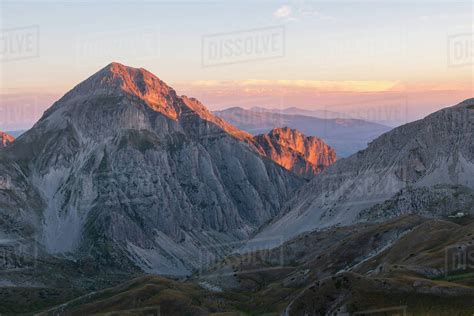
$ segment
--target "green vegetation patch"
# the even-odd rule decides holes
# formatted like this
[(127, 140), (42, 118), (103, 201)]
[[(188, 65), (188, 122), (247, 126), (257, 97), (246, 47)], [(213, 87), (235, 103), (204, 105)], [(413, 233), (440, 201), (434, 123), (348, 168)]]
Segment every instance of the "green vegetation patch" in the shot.
[(447, 275), (443, 274), (433, 279), (436, 280), (441, 280), (451, 282), (462, 281), (468, 279), (474, 278), (474, 272), (467, 272), (469, 273), (450, 274)]

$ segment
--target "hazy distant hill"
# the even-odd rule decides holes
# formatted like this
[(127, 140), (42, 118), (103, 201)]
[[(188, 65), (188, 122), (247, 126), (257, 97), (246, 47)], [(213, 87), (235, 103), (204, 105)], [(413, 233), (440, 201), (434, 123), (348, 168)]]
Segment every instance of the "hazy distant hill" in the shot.
[(26, 132), (26, 130), (17, 130), (13, 131), (9, 131), (5, 132), (7, 133), (16, 138), (17, 138), (22, 135), (22, 134)]
[(300, 115), (316, 117), (324, 119), (349, 119), (353, 118), (346, 115), (338, 112), (326, 110), (319, 110), (317, 109), (313, 110), (309, 110), (296, 107), (292, 107), (280, 109), (276, 108), (253, 107), (248, 110), (255, 112), (263, 112), (276, 113), (294, 115)]

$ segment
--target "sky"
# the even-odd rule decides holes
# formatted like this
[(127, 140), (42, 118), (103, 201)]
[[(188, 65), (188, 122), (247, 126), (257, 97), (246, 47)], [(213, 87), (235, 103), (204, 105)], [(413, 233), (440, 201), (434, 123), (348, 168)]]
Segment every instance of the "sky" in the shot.
[(302, 1), (174, 1), (104, 1), (99, 4), (92, 1), (1, 1), (0, 12), (1, 33), (0, 42), (0, 130), (12, 130), (30, 127), (52, 103), (73, 87), (112, 61), (147, 69), (176, 89), (178, 93), (196, 97), (212, 110), (235, 106), (247, 107), (258, 106), (272, 108), (300, 107), (307, 109), (326, 109), (339, 112), (343, 115), (398, 125), (420, 118), (440, 108), (453, 105), (473, 95), (473, 2), (435, 1)]

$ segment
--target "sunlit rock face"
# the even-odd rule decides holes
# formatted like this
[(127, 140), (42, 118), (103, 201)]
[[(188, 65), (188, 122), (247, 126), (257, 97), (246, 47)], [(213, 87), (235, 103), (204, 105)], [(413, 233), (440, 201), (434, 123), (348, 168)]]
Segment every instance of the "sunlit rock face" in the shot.
[[(114, 267), (120, 269), (133, 269), (171, 275), (183, 275), (227, 253), (237, 241), (246, 238), (265, 222), (277, 215), (282, 205), (305, 180), (266, 158), (255, 143), (252, 136), (214, 116), (196, 99), (177, 95), (174, 90), (148, 71), (112, 63), (77, 86), (55, 103), (31, 129), (0, 153), (0, 167), (8, 165), (11, 174), (3, 185), (15, 189), (6, 192), (5, 199), (12, 199), (8, 210), (1, 207), (8, 204), (0, 202), (0, 212), (9, 215), (16, 206), (23, 214), (34, 213), (39, 216), (38, 225), (29, 223), (28, 229), (34, 229), (41, 244), (49, 253), (90, 260), (100, 267)], [(35, 197), (35, 205), (14, 204), (13, 195), (28, 194)]]
[(260, 146), (267, 156), (285, 168), (294, 172), (306, 178), (310, 178), (325, 169), (336, 161), (336, 152), (322, 140), (316, 137), (307, 137), (297, 130), (285, 127), (283, 128), (276, 128), (272, 130), (267, 134), (258, 135), (255, 138), (256, 143)]
[(9, 145), (14, 141), (14, 137), (6, 133), (0, 131), (0, 148), (3, 148)]

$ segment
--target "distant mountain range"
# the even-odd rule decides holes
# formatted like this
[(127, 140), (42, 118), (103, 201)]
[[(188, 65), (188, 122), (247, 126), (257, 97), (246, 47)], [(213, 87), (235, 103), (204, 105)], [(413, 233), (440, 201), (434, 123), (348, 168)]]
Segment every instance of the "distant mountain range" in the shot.
[[(273, 112), (266, 110), (258, 109), (257, 111), (244, 109), (239, 107), (235, 107), (213, 112), (214, 114), (241, 129), (255, 135), (268, 132), (274, 128), (279, 127), (287, 127), (297, 129), (307, 136), (315, 136), (322, 139), (329, 145), (335, 149), (338, 157), (346, 157), (354, 153), (367, 147), (368, 143), (377, 137), (391, 129), (391, 127), (356, 119), (322, 118), (297, 114), (286, 114), (296, 111), (291, 109), (283, 110), (285, 114)], [(333, 113), (335, 117), (338, 113)], [(328, 116), (333, 115), (329, 112)]]
[(316, 110), (318, 109), (310, 110), (304, 109), (296, 107), (292, 107), (280, 109), (276, 108), (253, 107), (248, 110), (255, 112), (262, 112), (275, 113), (291, 115), (297, 115), (310, 116), (325, 119), (354, 119), (342, 113), (326, 110)]
[(23, 134), (26, 130), (17, 130), (13, 131), (6, 131), (6, 133), (7, 133), (16, 138), (17, 138)]

